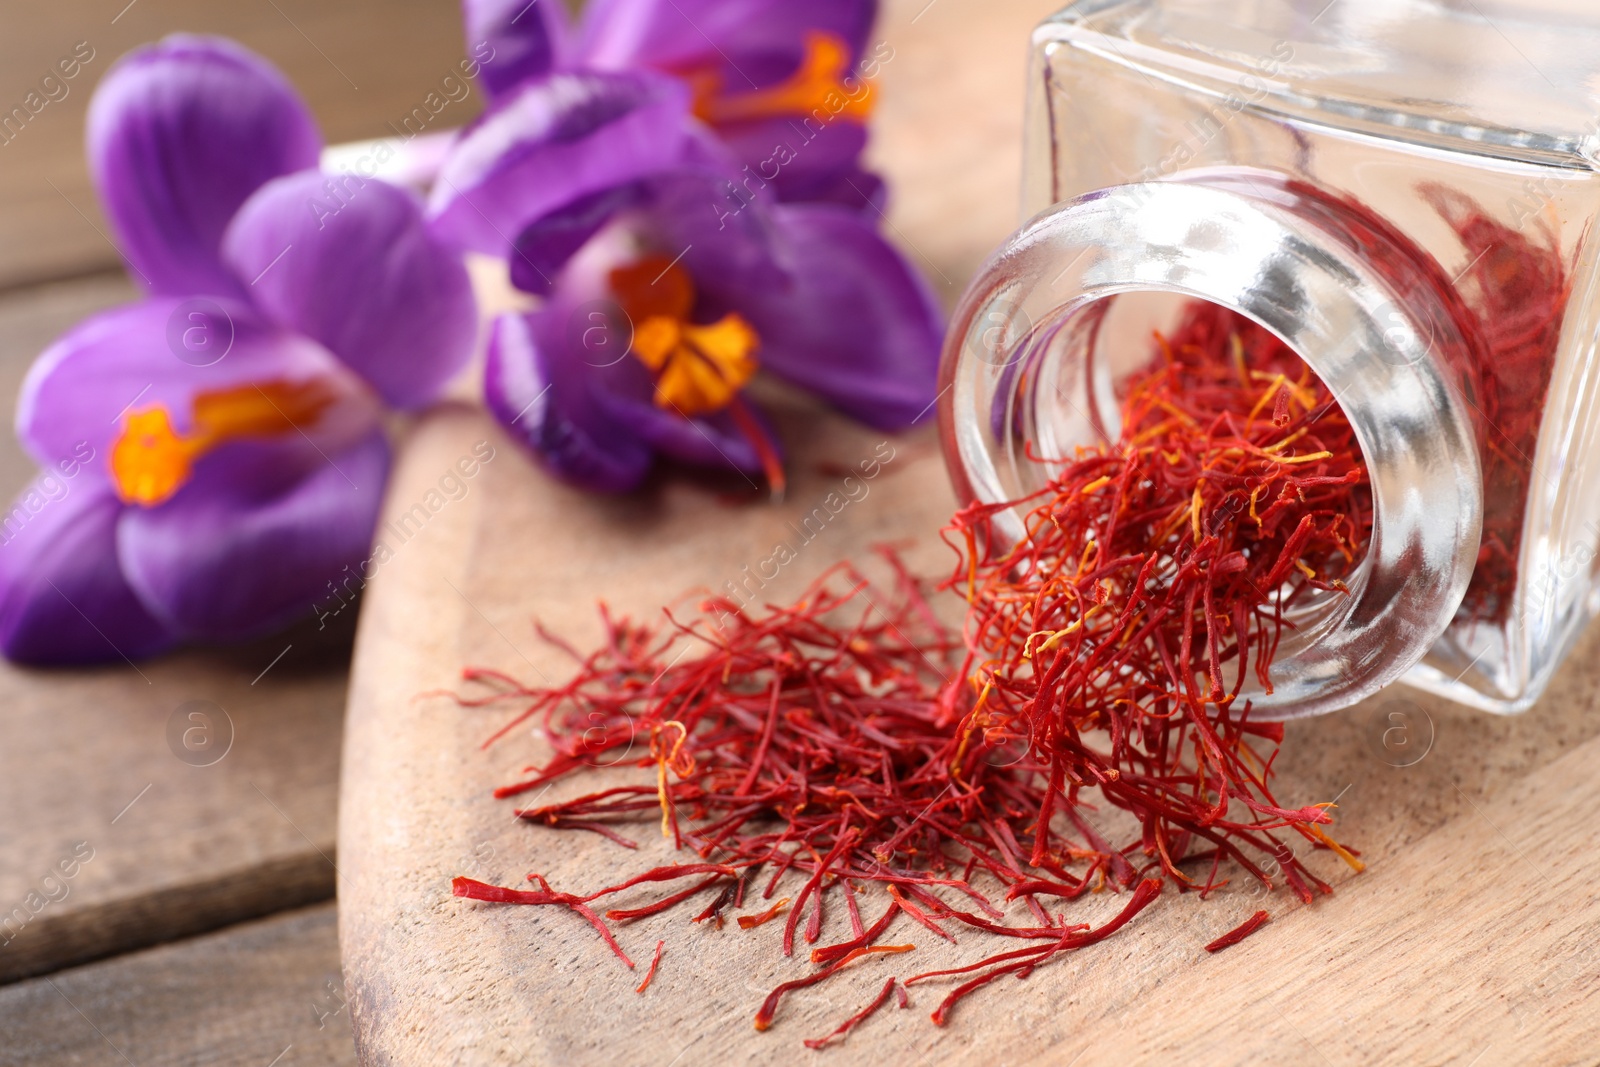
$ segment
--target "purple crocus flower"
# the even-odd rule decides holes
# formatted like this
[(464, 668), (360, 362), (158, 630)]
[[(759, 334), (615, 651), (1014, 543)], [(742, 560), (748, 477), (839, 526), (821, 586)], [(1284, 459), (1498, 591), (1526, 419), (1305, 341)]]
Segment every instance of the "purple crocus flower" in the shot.
[(783, 474), (771, 432), (741, 390), (760, 366), (823, 397), (845, 412), (879, 428), (899, 430), (928, 415), (934, 396), (941, 327), (938, 309), (922, 281), (859, 213), (831, 204), (754, 204), (731, 219), (714, 211), (718, 182), (715, 169), (686, 169), (592, 194), (545, 215), (522, 230), (510, 261), (513, 284), (548, 297), (535, 313), (499, 317), (491, 333), (485, 388), (489, 407), (555, 474), (576, 485), (606, 491), (627, 491), (644, 480), (657, 454), (691, 464), (766, 474), (775, 492), (782, 489)]
[(883, 183), (859, 165), (873, 93), (868, 79), (893, 53), (866, 47), (877, 4), (865, 0), (592, 0), (577, 27), (570, 26), (560, 0), (464, 0), (467, 39), (493, 48), (481, 74), (491, 106), (462, 137), (436, 182), (429, 208), (441, 232), (473, 250), (502, 253), (525, 225), (563, 201), (678, 168), (688, 144), (732, 160), (719, 197), (724, 214), (735, 214), (753, 200), (832, 201), (874, 214), (882, 208)]
[(227, 640), (263, 633), (307, 613), (330, 579), (366, 555), (389, 463), (381, 413), (426, 404), (471, 355), (475, 308), (463, 265), (428, 230), (413, 194), (375, 180), (317, 173), (321, 141), (309, 112), (281, 76), (261, 59), (225, 40), (179, 35), (126, 56), (104, 79), (91, 105), (87, 129), (90, 168), (122, 252), (149, 296), (80, 323), (40, 356), (23, 385), (16, 418), (19, 437), (43, 470), (5, 517), (0, 557), (0, 645), (10, 657), (33, 662), (84, 662), (148, 655), (186, 639)]

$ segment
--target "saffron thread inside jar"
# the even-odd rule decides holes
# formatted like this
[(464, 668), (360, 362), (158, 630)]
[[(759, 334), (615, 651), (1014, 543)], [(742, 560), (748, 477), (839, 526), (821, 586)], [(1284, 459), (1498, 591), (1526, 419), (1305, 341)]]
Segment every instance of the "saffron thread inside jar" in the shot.
[(1503, 624), (1512, 612), (1526, 507), (1535, 467), (1534, 460), (1571, 289), (1570, 275), (1554, 233), (1541, 224), (1520, 231), (1493, 218), (1471, 199), (1439, 185), (1424, 189), (1428, 201), (1459, 237), (1468, 263), (1454, 283), (1465, 299), (1467, 329), (1476, 335), (1479, 355), (1468, 372), (1483, 426), (1482, 455), (1485, 509), (1479, 557), (1457, 616), (1459, 621)]

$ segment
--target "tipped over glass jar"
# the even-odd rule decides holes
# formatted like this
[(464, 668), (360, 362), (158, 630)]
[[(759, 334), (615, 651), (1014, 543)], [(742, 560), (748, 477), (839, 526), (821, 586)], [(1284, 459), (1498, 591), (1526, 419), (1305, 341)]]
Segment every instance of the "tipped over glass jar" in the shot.
[(1350, 705), (1397, 679), (1492, 712), (1521, 712), (1534, 702), (1600, 602), (1594, 561), (1600, 537), (1600, 259), (1591, 232), (1600, 214), (1600, 10), (1589, 0), (1081, 0), (1038, 27), (1033, 40), (1024, 206), (1036, 215), (986, 265), (958, 308), (945, 358), (940, 420), (958, 493), (987, 503), (1019, 499), (1049, 479), (1048, 459), (1116, 436), (1118, 385), (1140, 369), (1135, 339), (1172, 322), (1193, 299), (1228, 307), (1274, 332), (1324, 380), (1355, 428), (1371, 479), (1375, 520), (1365, 555), (1340, 594), (1302, 611), (1273, 668), (1273, 692), (1252, 694), (1265, 716), (1292, 717)]

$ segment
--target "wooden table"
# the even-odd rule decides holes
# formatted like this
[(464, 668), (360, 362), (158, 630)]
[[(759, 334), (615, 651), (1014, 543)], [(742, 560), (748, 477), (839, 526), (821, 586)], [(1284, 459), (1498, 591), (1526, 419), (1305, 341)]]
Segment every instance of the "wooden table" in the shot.
[[(887, 975), (957, 966), (1012, 947), (959, 928), (960, 946), (945, 945), (903, 921), (892, 938), (918, 944), (911, 962), (883, 961), (789, 998), (770, 1032), (752, 1031), (754, 1009), (773, 986), (814, 972), (803, 958), (782, 959), (772, 932), (692, 927), (683, 911), (616, 925), (617, 936), (642, 967), (659, 937), (668, 947), (647, 996), (585, 923), (560, 909), (503, 907), (452, 898), (452, 875), (513, 887), (536, 870), (562, 891), (587, 892), (655, 865), (693, 861), (664, 843), (649, 818), (619, 828), (640, 847), (629, 853), (597, 837), (528, 825), (511, 814), (537, 797), (495, 802), (489, 792), (548, 754), (526, 726), (486, 753), (479, 744), (514, 712), (464, 709), (445, 697), (466, 664), (496, 669), (535, 685), (561, 683), (571, 660), (536, 637), (534, 618), (585, 650), (601, 638), (594, 598), (624, 617), (651, 618), (667, 604), (687, 613), (702, 590), (739, 580), (840, 484), (837, 471), (874, 452), (879, 436), (798, 403), (778, 403), (775, 421), (791, 448), (791, 491), (784, 505), (731, 504), (705, 488), (672, 483), (623, 501), (599, 501), (553, 485), (479, 411), (447, 409), (426, 421), (395, 472), (389, 517), (397, 517), (485, 439), (497, 449), (464, 498), (439, 511), (371, 585), (353, 673), (341, 816), (341, 942), (357, 1043), (369, 1063), (520, 1061), (545, 1064), (796, 1062), (802, 1038), (821, 1036), (871, 998)], [(1204, 902), (1169, 891), (1120, 936), (1042, 969), (1021, 986), (1006, 979), (961, 1006), (946, 1029), (926, 1017), (949, 986), (913, 989), (913, 1011), (885, 1011), (828, 1054), (828, 1064), (1329, 1064), (1593, 1063), (1600, 1046), (1600, 896), (1590, 888), (1600, 847), (1599, 629), (1591, 630), (1538, 708), (1502, 719), (1400, 688), (1338, 714), (1291, 723), (1278, 763), (1277, 796), (1291, 806), (1338, 798), (1338, 838), (1361, 849), (1368, 871), (1356, 876), (1326, 852), (1306, 859), (1337, 891), (1305, 907), (1284, 888), (1266, 895), (1239, 881)], [(784, 604), (838, 557), (863, 558), (872, 542), (915, 538), (909, 559), (925, 572), (951, 563), (933, 533), (952, 505), (932, 435), (895, 439), (895, 458), (863, 498), (841, 511), (759, 595)], [(1261, 907), (1274, 919), (1259, 935), (1215, 957), (1201, 948)], [(546, 801), (641, 779), (619, 769), (612, 778), (558, 783)], [(1124, 903), (1113, 896), (1074, 903), (1073, 918), (1098, 924)], [(842, 917), (830, 914), (822, 944), (847, 939)], [(633, 908), (662, 894), (642, 891), (609, 904)], [(881, 914), (881, 892), (861, 910)]]
[[(354, 1063), (349, 1020), (357, 1009), (341, 978), (331, 897), (336, 889), (335, 810), (350, 635), (304, 628), (271, 642), (77, 674), (0, 668), (0, 918), (81, 842), (94, 850), (64, 899), (47, 904), (0, 953), (0, 1063)], [(1325, 903), (1279, 916), (1272, 931), (1202, 967), (1175, 967), (1171, 920), (1078, 965), (1040, 1008), (1037, 978), (1013, 1007), (1028, 1042), (982, 1049), (956, 1030), (938, 1046), (922, 1011), (902, 1023), (905, 1051), (968, 1060), (1247, 1062), (1592, 1062), (1599, 1043), (1592, 864), (1600, 717), (1595, 708), (1598, 638), (1591, 633), (1543, 705), (1517, 720), (1499, 720), (1400, 692), (1342, 717), (1293, 727), (1282, 773), (1311, 792), (1335, 792), (1374, 869)], [(188, 0), (63, 0), (12, 6), (0, 20), (0, 105), (15, 99), (74, 41), (91, 40), (99, 55), (79, 84), (0, 153), (0, 396), (11, 396), (32, 356), (81, 316), (129, 298), (82, 171), (82, 110), (92, 83), (124, 48), (181, 28), (233, 32), (280, 63), (308, 95), (331, 140), (378, 136), (430, 90), (462, 49), (451, 0), (258, 0), (227, 6)], [(889, 0), (880, 36), (891, 45), (873, 154), (895, 182), (890, 229), (948, 300), (1015, 222), (1025, 39), (1053, 0)], [(562, 609), (582, 618), (607, 578), (568, 575), (560, 604), (534, 592), (493, 596), (493, 575), (451, 572), (483, 614), (455, 605), (428, 664), (456, 667), (469, 658), (527, 671), (528, 616)], [(473, 414), (452, 410), (428, 421), (402, 451), (395, 501), (437, 475), (436, 460), (488, 430)], [(226, 757), (208, 768), (182, 763), (166, 745), (167, 720), (191, 699), (225, 708), (235, 737)], [(1373, 749), (1387, 722), (1386, 700), (1406, 700), (1427, 718), (1435, 748), (1415, 767), (1390, 767)], [(367, 620), (364, 656), (373, 664), (427, 636), (398, 615)], [(518, 456), (495, 469), (520, 515), (550, 489)], [(445, 555), (479, 552), (466, 510), (434, 532)], [(0, 491), (17, 489), (29, 474), (9, 435), (0, 435)], [(904, 527), (863, 509), (840, 546)], [(933, 479), (938, 461), (927, 436), (908, 442), (906, 458)], [(750, 990), (730, 992), (729, 1033), (742, 1039)], [(392, 584), (439, 566), (419, 552), (387, 575)], [(579, 974), (610, 962), (585, 941), (570, 954)], [(794, 1027), (770, 1034), (769, 1057), (794, 1059)], [(640, 1061), (667, 1062), (680, 1050), (634, 1044)], [(1207, 934), (1229, 926), (1220, 912), (1194, 913)], [(1132, 969), (1136, 980), (1096, 985), (1102, 973)], [(711, 1060), (721, 1038), (683, 1050)], [(529, 916), (504, 914), (503, 930), (527, 929)], [(489, 782), (500, 765), (475, 767)]]

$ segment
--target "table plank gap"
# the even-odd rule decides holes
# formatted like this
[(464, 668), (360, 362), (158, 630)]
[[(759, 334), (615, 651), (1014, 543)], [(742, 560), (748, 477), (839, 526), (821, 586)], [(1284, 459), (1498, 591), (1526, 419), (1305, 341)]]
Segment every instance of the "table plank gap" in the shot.
[(338, 956), (334, 905), (323, 904), (228, 928), (217, 933), (111, 959), (0, 989), (0, 1067), (53, 1063), (124, 1065), (278, 1067), (355, 1064)]

